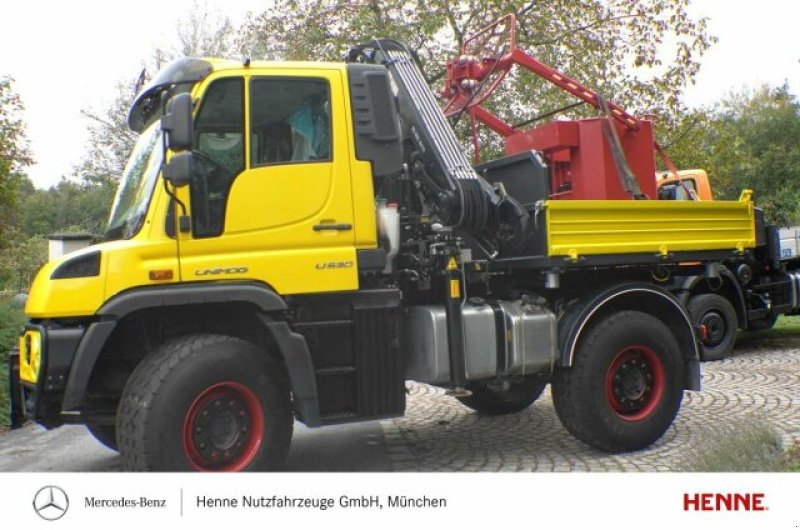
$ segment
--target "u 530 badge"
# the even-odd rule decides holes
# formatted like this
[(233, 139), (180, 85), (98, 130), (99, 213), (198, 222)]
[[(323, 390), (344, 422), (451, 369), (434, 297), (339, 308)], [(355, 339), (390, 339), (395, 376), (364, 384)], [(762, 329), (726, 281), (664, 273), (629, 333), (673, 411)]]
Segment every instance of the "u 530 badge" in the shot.
[(316, 264), (316, 269), (320, 270), (329, 269), (343, 269), (352, 268), (354, 265), (353, 261), (341, 261), (337, 262), (321, 262)]

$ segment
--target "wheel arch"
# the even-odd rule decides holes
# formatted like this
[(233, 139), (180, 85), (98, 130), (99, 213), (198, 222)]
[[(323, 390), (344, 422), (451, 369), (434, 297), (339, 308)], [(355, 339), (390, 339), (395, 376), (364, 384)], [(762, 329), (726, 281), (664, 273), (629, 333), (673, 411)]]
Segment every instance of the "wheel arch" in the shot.
[(676, 296), (684, 306), (688, 308), (688, 302), (691, 297), (701, 294), (718, 294), (729, 300), (735, 309), (739, 328), (744, 329), (748, 328), (746, 299), (744, 292), (734, 273), (725, 267), (721, 267), (719, 271), (720, 278), (718, 285), (714, 285), (715, 280), (710, 280), (702, 275), (694, 275), (683, 278), (678, 285)]
[(559, 340), (560, 352), (559, 362), (562, 367), (572, 366), (575, 350), (591, 325), (607, 315), (620, 310), (635, 310), (654, 316), (666, 324), (677, 340), (683, 354), (684, 364), (684, 387), (691, 390), (700, 390), (699, 347), (692, 322), (683, 305), (670, 293), (662, 288), (641, 282), (629, 282), (597, 289), (572, 305), (559, 319)]
[(264, 347), (265, 351), (278, 353), (273, 355), (285, 370), (294, 398), (295, 413), (310, 427), (321, 424), (315, 373), (309, 350), (304, 337), (291, 329), (284, 316), (287, 307), (282, 297), (265, 284), (254, 282), (208, 282), (210, 283), (141, 288), (121, 293), (108, 301), (98, 312), (99, 319), (89, 325), (79, 345), (70, 369), (61, 410), (70, 411), (79, 410), (83, 404), (93, 376), (103, 361), (112, 362), (114, 355), (136, 355), (135, 363), (126, 367), (122, 376), (125, 382), (137, 364), (167, 338), (200, 330), (236, 336)]

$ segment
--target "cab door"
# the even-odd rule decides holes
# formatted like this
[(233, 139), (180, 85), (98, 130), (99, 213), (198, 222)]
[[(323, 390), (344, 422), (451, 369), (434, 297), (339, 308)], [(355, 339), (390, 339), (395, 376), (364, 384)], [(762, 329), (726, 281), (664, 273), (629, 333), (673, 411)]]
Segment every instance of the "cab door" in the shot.
[(189, 192), (192, 234), (181, 241), (181, 268), (184, 280), (254, 279), (266, 282), (282, 294), (353, 290), (358, 288), (353, 219), (353, 208), (342, 74), (340, 70), (333, 68), (316, 71), (285, 69), (263, 71), (264, 75), (244, 75), (210, 80), (195, 120), (195, 174)]

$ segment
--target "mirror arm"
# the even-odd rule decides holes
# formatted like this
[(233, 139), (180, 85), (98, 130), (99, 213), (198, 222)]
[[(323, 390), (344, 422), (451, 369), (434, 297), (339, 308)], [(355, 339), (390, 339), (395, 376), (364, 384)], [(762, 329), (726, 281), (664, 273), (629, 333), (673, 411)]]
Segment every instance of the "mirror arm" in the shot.
[[(165, 192), (176, 205), (180, 206), (182, 216), (187, 216), (187, 211), (185, 203), (178, 198), (174, 190), (170, 188), (169, 182), (166, 178), (162, 178), (164, 184), (164, 188)], [(162, 171), (166, 170), (166, 165), (162, 165)]]

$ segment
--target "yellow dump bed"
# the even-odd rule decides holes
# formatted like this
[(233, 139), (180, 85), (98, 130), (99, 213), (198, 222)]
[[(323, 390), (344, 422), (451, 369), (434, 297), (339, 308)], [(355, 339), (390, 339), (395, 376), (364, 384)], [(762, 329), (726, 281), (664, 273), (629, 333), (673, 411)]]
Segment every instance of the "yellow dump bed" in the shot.
[(719, 250), (729, 249), (739, 253), (756, 246), (754, 207), (750, 193), (744, 193), (739, 201), (567, 201), (548, 201), (545, 205), (548, 256), (577, 259), (581, 256), (650, 253), (666, 256), (673, 252)]

